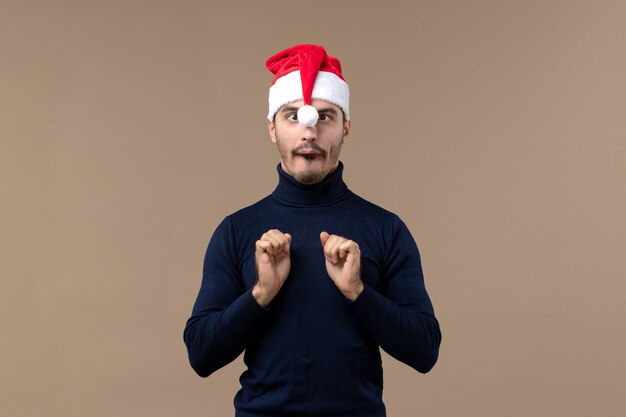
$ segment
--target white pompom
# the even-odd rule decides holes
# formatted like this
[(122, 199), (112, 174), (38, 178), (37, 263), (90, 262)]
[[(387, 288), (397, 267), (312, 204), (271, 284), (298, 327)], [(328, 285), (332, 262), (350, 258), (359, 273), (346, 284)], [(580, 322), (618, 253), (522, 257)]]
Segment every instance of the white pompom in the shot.
[(304, 105), (298, 109), (297, 115), (298, 121), (301, 124), (308, 127), (313, 127), (317, 123), (319, 116), (316, 108), (310, 105)]

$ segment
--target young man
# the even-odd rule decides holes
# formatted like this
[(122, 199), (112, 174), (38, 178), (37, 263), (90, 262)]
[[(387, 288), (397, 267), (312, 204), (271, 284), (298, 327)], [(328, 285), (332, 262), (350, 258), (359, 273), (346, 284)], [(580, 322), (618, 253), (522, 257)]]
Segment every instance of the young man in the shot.
[(404, 223), (395, 215), (359, 197), (350, 191), (342, 180), (343, 165), (339, 160), (340, 149), (350, 134), (349, 94), (339, 61), (317, 45), (297, 45), (272, 56), (266, 66), (276, 75), (269, 93), (268, 133), (280, 152), (279, 182), (272, 194), (253, 205), (226, 217), (216, 230), (207, 248), (200, 291), (184, 332), (191, 365), (204, 378), (245, 352), (244, 359), (248, 369), (240, 377), (242, 387), (235, 398), (236, 417), (321, 416), (362, 417), (385, 417), (385, 409), (382, 399), (383, 379), (379, 346), (395, 358), (423, 373), (429, 372), (437, 360), (441, 334), (424, 284), (418, 248)]

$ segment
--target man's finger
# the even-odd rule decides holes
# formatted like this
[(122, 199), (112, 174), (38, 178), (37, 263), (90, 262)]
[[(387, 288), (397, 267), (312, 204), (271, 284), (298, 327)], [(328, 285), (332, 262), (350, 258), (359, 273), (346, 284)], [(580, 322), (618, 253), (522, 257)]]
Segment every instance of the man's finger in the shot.
[(289, 253), (289, 249), (291, 241), (291, 236), (287, 233), (282, 233), (280, 230), (274, 229), (265, 234), (269, 237), (268, 238), (272, 243), (274, 249), (274, 253), (278, 254), (281, 251), (288, 255)]
[(262, 235), (261, 239), (257, 243), (257, 251), (265, 252), (271, 255), (276, 255), (281, 252), (283, 252), (289, 256), (290, 251), (291, 235), (287, 233), (283, 234), (280, 230), (272, 229)]
[(331, 263), (336, 264), (338, 261), (339, 251), (339, 247), (345, 239), (345, 238), (335, 235), (330, 235), (326, 240), (324, 247), (324, 252), (325, 256)]
[(290, 247), (292, 238), (290, 234), (286, 233), (284, 235), (287, 240), (286, 244), (283, 246), (283, 250), (288, 256), (290, 253)]
[(332, 236), (335, 238), (330, 241), (329, 246), (330, 244), (329, 251), (332, 261), (335, 265), (339, 260), (340, 246), (344, 240), (345, 239), (337, 236)]
[(345, 258), (351, 253), (355, 253), (357, 252), (359, 248), (357, 243), (351, 240), (347, 240), (346, 242), (342, 243), (339, 247), (340, 252), (339, 255), (341, 258)]
[(264, 253), (273, 254), (273, 248), (271, 244), (268, 240), (258, 240), (256, 243), (257, 253)]
[(320, 240), (323, 247), (323, 250), (325, 258), (330, 262), (334, 264), (336, 261), (333, 257), (331, 251), (332, 243), (334, 235), (332, 236), (328, 233), (324, 231), (320, 233)]
[(320, 233), (320, 239), (322, 246), (326, 246), (325, 245), (330, 235), (326, 232), (324, 231)]
[(270, 233), (266, 233), (261, 237), (261, 241), (267, 242), (272, 248), (272, 251), (276, 248), (280, 246), (280, 241)]

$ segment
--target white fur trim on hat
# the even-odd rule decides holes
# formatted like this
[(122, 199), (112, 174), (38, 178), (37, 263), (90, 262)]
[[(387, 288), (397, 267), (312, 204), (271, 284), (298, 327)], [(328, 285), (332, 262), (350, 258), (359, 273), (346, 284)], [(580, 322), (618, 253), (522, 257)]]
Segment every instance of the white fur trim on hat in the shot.
[[(313, 90), (311, 99), (318, 99), (326, 101), (339, 106), (343, 111), (347, 120), (350, 120), (349, 105), (349, 91), (348, 84), (334, 73), (324, 71), (320, 71), (317, 76)], [(270, 87), (269, 96), (269, 110), (267, 119), (273, 121), (275, 114), (279, 108), (286, 104), (303, 98), (300, 71), (298, 70), (290, 73), (276, 80), (274, 84)]]

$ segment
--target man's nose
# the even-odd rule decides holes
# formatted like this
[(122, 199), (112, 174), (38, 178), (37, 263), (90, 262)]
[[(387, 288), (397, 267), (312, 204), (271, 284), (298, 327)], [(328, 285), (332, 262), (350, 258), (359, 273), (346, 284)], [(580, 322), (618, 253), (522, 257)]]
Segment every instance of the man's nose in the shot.
[(314, 126), (310, 127), (303, 126), (304, 131), (302, 133), (302, 140), (305, 141), (315, 141), (317, 138), (317, 129), (315, 124)]

